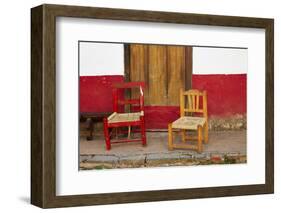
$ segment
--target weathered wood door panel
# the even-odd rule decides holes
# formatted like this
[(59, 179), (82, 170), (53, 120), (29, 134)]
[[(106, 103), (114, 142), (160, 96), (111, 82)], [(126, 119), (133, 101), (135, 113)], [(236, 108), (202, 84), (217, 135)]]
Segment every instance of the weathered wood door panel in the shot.
[(186, 72), (185, 67), (185, 47), (177, 46), (167, 46), (167, 105), (178, 105), (179, 103), (179, 94), (180, 88), (185, 88), (185, 76)]
[[(163, 105), (167, 105), (167, 65), (166, 61), (167, 61), (166, 47), (162, 45), (149, 45), (148, 48), (148, 82), (149, 100), (148, 105), (157, 105), (155, 106)], [(131, 72), (135, 72), (132, 69)]]
[(133, 81), (137, 80), (144, 81), (145, 79), (145, 74), (147, 70), (148, 61), (147, 58), (147, 50), (148, 46), (146, 45), (139, 45), (135, 44), (137, 45), (130, 45), (130, 59), (133, 63), (130, 64), (130, 69), (135, 71), (131, 72), (130, 73), (130, 77), (132, 80)]
[[(126, 53), (125, 60), (126, 70), (127, 80), (130, 81), (143, 81), (148, 82), (148, 55), (147, 53), (148, 49), (148, 45), (140, 45), (137, 44), (133, 45), (129, 45), (125, 47), (125, 55)], [(149, 92), (147, 88), (148, 88), (146, 84), (145, 101), (145, 103), (149, 103)], [(132, 90), (131, 93), (131, 97), (135, 99), (139, 92)]]
[[(181, 87), (185, 89), (191, 88), (192, 62), (192, 47), (181, 46), (163, 45), (133, 44), (126, 46), (125, 51), (126, 76), (128, 81), (146, 81), (145, 96), (145, 105), (154, 106), (175, 106), (179, 105), (179, 90)], [(132, 92), (130, 96), (134, 97), (136, 93)]]

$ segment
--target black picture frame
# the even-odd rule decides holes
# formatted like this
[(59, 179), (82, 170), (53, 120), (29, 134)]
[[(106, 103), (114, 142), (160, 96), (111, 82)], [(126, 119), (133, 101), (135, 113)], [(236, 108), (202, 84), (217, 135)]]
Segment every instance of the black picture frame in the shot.
[[(274, 19), (242, 17), (192, 14), (164, 12), (118, 9), (73, 6), (44, 4), (31, 9), (31, 204), (44, 208), (108, 204), (172, 200), (215, 197), (261, 194), (274, 193)], [(265, 118), (266, 129), (265, 140), (266, 145), (265, 148), (265, 184), (226, 186), (201, 188), (146, 191), (138, 191), (130, 192), (59, 196), (56, 195), (56, 67), (56, 43), (55, 39), (56, 31), (56, 17), (90, 18), (101, 19), (169, 23), (220, 26), (258, 28), (265, 30), (266, 48), (265, 52), (266, 68), (265, 76), (266, 82), (265, 105), (266, 109)]]

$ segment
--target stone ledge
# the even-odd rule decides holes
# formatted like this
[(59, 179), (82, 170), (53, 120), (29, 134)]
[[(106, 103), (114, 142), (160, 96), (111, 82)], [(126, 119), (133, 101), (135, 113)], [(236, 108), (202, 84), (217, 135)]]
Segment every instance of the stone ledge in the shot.
[(120, 156), (110, 155), (91, 155), (87, 156), (84, 155), (80, 157), (80, 169), (82, 170), (97, 169), (95, 170), (102, 169), (127, 168), (154, 167), (180, 166), (204, 165), (215, 164), (229, 164), (246, 163), (246, 155), (242, 155), (239, 153), (214, 153), (190, 154), (179, 152), (174, 153), (156, 153), (137, 155)]

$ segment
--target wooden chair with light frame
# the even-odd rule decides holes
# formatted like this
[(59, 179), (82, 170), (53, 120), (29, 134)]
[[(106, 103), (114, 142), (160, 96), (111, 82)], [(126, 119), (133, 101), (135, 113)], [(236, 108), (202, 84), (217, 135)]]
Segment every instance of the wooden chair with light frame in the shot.
[[(202, 141), (208, 144), (208, 126), (207, 103), (207, 91), (201, 91), (193, 89), (187, 91), (183, 91), (183, 89), (180, 89), (180, 118), (173, 122), (168, 125), (168, 146), (169, 150), (178, 149), (191, 149), (195, 150), (200, 153), (202, 152)], [(182, 143), (176, 145), (173, 141), (173, 132), (175, 131), (180, 132), (181, 136)], [(197, 136), (189, 136), (188, 131), (197, 131)], [(198, 145), (187, 144), (188, 140), (196, 140)]]

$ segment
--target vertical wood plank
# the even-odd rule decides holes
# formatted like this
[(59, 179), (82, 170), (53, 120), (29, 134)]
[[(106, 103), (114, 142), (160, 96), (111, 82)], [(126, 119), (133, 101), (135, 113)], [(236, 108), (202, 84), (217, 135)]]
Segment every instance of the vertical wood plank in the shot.
[(156, 105), (160, 106), (167, 105), (167, 69), (166, 62), (167, 58), (166, 51), (166, 47), (163, 45), (149, 45), (148, 53), (149, 67), (149, 81), (148, 85), (149, 89), (149, 104), (152, 105)]
[[(126, 82), (130, 82), (130, 66), (131, 62), (130, 57), (130, 44), (124, 44), (124, 62), (125, 76), (125, 80)], [(131, 97), (131, 92), (130, 90), (126, 90), (125, 93), (125, 97), (126, 99), (130, 99)], [(127, 107), (129, 106), (125, 106), (125, 108)], [(124, 110), (127, 111), (127, 110), (128, 109)]]
[[(130, 81), (144, 81), (147, 85), (148, 83), (148, 45), (138, 44), (131, 44), (130, 47)], [(144, 95), (145, 99), (145, 104), (149, 104), (149, 88), (146, 84)], [(137, 97), (139, 92), (133, 90), (131, 94), (132, 99)]]
[(193, 64), (193, 50), (191, 46), (186, 46), (185, 49), (185, 90), (188, 90), (192, 88), (192, 80)]
[(179, 105), (179, 94), (180, 88), (184, 88), (185, 90), (185, 47), (183, 46), (167, 46), (167, 86), (168, 96), (167, 105), (171, 105), (176, 106), (174, 105)]

